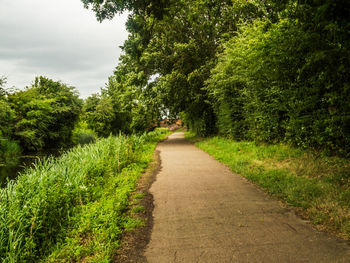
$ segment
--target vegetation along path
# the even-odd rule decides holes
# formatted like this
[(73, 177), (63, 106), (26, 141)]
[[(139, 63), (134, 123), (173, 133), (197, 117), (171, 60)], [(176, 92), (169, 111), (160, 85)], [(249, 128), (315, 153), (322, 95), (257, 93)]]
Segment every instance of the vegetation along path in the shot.
[(350, 256), (350, 248), (348, 243), (329, 234), (315, 230), (312, 226), (295, 215), (294, 211), (284, 207), (250, 183), (238, 175), (233, 174), (229, 169), (202, 151), (186, 141), (183, 133), (174, 133), (169, 139), (158, 146), (162, 164), (162, 168), (150, 190), (154, 197), (154, 223), (150, 241), (145, 252), (145, 256), (149, 262), (301, 262), (349, 262)]

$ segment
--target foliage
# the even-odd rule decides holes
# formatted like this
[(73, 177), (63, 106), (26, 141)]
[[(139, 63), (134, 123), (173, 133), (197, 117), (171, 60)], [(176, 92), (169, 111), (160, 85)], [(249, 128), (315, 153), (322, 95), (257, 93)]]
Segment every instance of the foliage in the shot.
[[(3, 166), (7, 166), (11, 167), (17, 165), (18, 163), (19, 156), (21, 152), (21, 149), (17, 142), (9, 140), (9, 139), (2, 137), (0, 132), (0, 167)], [(3, 178), (0, 178), (0, 182), (1, 180)]]
[[(151, 129), (160, 117), (161, 108), (158, 103), (156, 91), (153, 84), (147, 85), (141, 73), (137, 75), (132, 70), (131, 72), (125, 71), (124, 65), (119, 65), (115, 71), (114, 75), (110, 77), (108, 83), (105, 88), (101, 90), (101, 95), (97, 94), (92, 95), (85, 101), (83, 109), (83, 118), (88, 123), (88, 127), (96, 132), (100, 136), (106, 137), (110, 134), (117, 134), (121, 132), (125, 134), (138, 133), (142, 133), (147, 130)], [(147, 86), (141, 89), (140, 82)]]
[(11, 137), (13, 130), (13, 126), (15, 117), (15, 113), (10, 104), (8, 103), (7, 98), (7, 92), (5, 88), (6, 81), (6, 77), (0, 77), (0, 135), (3, 136), (7, 137)]
[[(99, 19), (108, 18), (126, 9), (132, 11), (127, 23), (127, 28), (130, 33), (129, 39), (124, 44), (123, 49), (125, 54), (121, 57), (121, 61), (116, 70), (115, 75), (118, 85), (123, 85), (131, 88), (140, 103), (137, 108), (142, 108), (141, 114), (154, 117), (159, 114), (153, 105), (158, 104), (158, 111), (171, 112), (169, 117), (176, 116), (183, 111), (189, 116), (188, 120), (196, 130), (205, 134), (213, 134), (216, 130), (215, 124), (216, 120), (212, 106), (209, 100), (207, 91), (203, 89), (203, 84), (210, 74), (210, 70), (214, 65), (216, 54), (222, 40), (233, 34), (237, 28), (239, 20), (245, 18), (249, 20), (264, 14), (253, 1), (233, 1), (222, 0), (208, 1), (196, 1), (110, 1), (102, 3), (98, 1), (82, 1), (88, 5), (93, 5)], [(140, 127), (139, 122), (140, 118), (136, 118), (132, 115), (136, 122), (132, 127)], [(139, 100), (139, 96), (148, 98), (148, 100)], [(140, 126), (145, 128), (145, 122)], [(149, 94), (147, 90), (153, 91)], [(156, 96), (150, 95), (156, 93)]]
[[(350, 132), (349, 103), (343, 103), (349, 100), (349, 26), (348, 16), (350, 8), (349, 2), (344, 0), (310, 1), (243, 0), (150, 1), (107, 1), (83, 0), (85, 6), (92, 6), (100, 21), (126, 10), (131, 11), (126, 27), (131, 34), (123, 46), (124, 53), (115, 73), (117, 84), (123, 86), (123, 90), (130, 88), (137, 98), (142, 94), (151, 97), (143, 91), (152, 83), (152, 89), (156, 92), (155, 103), (173, 116), (178, 116), (181, 111), (186, 118), (187, 124), (203, 136), (217, 133), (239, 139), (251, 139), (270, 142), (287, 141), (299, 146), (321, 148), (327, 152), (345, 155), (349, 154)], [(129, 118), (135, 119), (137, 112)]]
[(13, 131), (13, 127), (15, 119), (15, 113), (6, 99), (1, 99), (0, 97), (0, 132), (3, 136), (10, 137), (12, 136)]
[(95, 142), (95, 141), (97, 137), (96, 133), (92, 130), (88, 128), (88, 124), (85, 122), (80, 120), (76, 125), (72, 132), (72, 141), (74, 145), (81, 144), (79, 145), (83, 145)]
[(219, 133), (234, 138), (271, 142), (286, 141), (302, 147), (312, 147), (325, 150), (327, 152), (348, 155), (350, 147), (349, 118), (350, 110), (349, 105), (342, 102), (350, 100), (350, 95), (348, 87), (350, 83), (346, 73), (350, 65), (350, 52), (344, 47), (338, 48), (322, 39), (322, 34), (312, 33), (305, 31), (299, 22), (288, 19), (282, 19), (276, 23), (266, 20), (261, 21), (257, 20), (251, 25), (242, 26), (239, 34), (226, 43), (224, 52), (219, 58), (219, 62), (213, 71), (211, 77), (207, 82), (207, 88), (212, 96), (218, 121)]
[(6, 83), (7, 79), (5, 76), (1, 76), (0, 79), (0, 98), (2, 98), (6, 95), (6, 91), (4, 87)]
[(0, 258), (2, 262), (32, 262), (46, 259), (53, 262), (70, 262), (89, 257), (95, 260), (110, 260), (111, 253), (118, 247), (120, 234), (124, 227), (130, 224), (124, 214), (126, 208), (128, 204), (128, 197), (133, 190), (138, 178), (151, 159), (156, 142), (164, 137), (166, 133), (160, 130), (140, 136), (129, 136), (110, 137), (82, 147), (77, 146), (57, 159), (50, 158), (35, 164), (34, 168), (29, 168), (15, 181), (9, 182), (6, 188), (0, 190)]
[(63, 146), (71, 144), (71, 139), (72, 131), (80, 113), (81, 102), (74, 88), (61, 83), (49, 79), (44, 77), (37, 77), (33, 85), (23, 90), (17, 91), (8, 95), (7, 100), (11, 108), (15, 113), (12, 138), (19, 141), (24, 150), (39, 150), (51, 147)]
[(89, 128), (94, 130), (98, 135), (98, 136), (102, 136), (106, 137), (112, 133), (112, 123), (115, 118), (115, 114), (112, 102), (110, 98), (106, 97), (102, 97), (97, 94), (94, 94), (87, 99), (84, 104), (83, 111), (84, 109), (84, 118), (87, 123)]
[(19, 156), (22, 150), (17, 142), (12, 139), (14, 127), (15, 119), (16, 116), (15, 113), (7, 99), (7, 92), (5, 88), (6, 81), (6, 77), (0, 77), (0, 182), (3, 182), (3, 179), (7, 177), (6, 174), (7, 167), (11, 168), (18, 164), (19, 160)]
[(337, 157), (321, 157), (312, 152), (295, 148), (282, 144), (269, 145), (246, 141), (235, 141), (218, 137), (203, 139), (196, 138), (194, 133), (186, 133), (188, 139), (197, 141), (196, 146), (204, 150), (213, 156), (218, 160), (228, 165), (233, 172), (238, 173), (261, 186), (271, 194), (280, 198), (290, 205), (301, 208), (304, 214), (315, 224), (322, 224), (331, 230), (335, 230), (346, 238), (350, 238), (350, 194), (350, 179), (349, 160)]
[[(161, 21), (152, 21), (153, 25), (152, 30), (153, 35), (150, 39), (141, 56), (140, 61), (144, 67), (151, 67), (156, 72), (160, 74), (159, 80), (156, 84), (159, 95), (164, 105), (175, 115), (184, 112), (187, 116), (188, 121), (194, 129), (204, 135), (214, 134), (216, 130), (216, 119), (207, 92), (203, 88), (205, 80), (210, 76), (210, 71), (215, 64), (216, 56), (222, 40), (229, 35), (233, 34), (239, 20), (248, 16), (253, 17), (259, 15), (252, 1), (236, 1), (231, 4), (227, 1), (177, 1), (167, 13)], [(232, 18), (235, 13), (235, 19)]]
[(91, 5), (94, 12), (95, 11), (98, 18), (101, 21), (106, 18), (109, 19), (113, 18), (116, 13), (120, 13), (127, 10), (132, 11), (139, 13), (145, 11), (149, 13), (151, 12), (156, 15), (161, 16), (165, 8), (173, 1), (165, 0), (111, 0), (107, 1), (93, 0), (82, 0), (82, 1), (87, 9)]

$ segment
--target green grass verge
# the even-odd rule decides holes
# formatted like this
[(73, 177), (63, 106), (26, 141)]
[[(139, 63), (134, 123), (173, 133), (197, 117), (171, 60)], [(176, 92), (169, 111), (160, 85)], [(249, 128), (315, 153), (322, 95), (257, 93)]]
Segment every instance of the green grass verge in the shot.
[(166, 137), (169, 132), (165, 130), (158, 130), (141, 136), (128, 136), (110, 137), (82, 147), (78, 146), (67, 152), (57, 159), (49, 158), (38, 163), (32, 168), (28, 169), (14, 181), (10, 182), (6, 188), (0, 190), (0, 262), (109, 262), (118, 247), (122, 231), (128, 230), (143, 223), (126, 216), (130, 194), (135, 188), (138, 179), (151, 160), (157, 142)]
[(337, 233), (348, 239), (350, 238), (350, 160), (336, 157), (319, 156), (312, 152), (294, 148), (283, 144), (271, 145), (259, 145), (253, 142), (247, 142), (243, 141), (239, 142), (219, 137), (207, 138), (200, 138), (190, 132), (186, 132), (186, 138), (221, 162), (225, 164), (234, 172), (243, 176), (262, 187), (271, 194), (283, 200), (289, 205), (300, 208), (304, 215), (310, 219), (314, 224), (324, 227)]

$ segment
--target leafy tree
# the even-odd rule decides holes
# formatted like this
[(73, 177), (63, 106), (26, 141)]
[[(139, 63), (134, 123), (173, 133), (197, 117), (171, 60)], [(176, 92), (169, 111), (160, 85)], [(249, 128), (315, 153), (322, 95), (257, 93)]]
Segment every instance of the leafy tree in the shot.
[(5, 77), (0, 77), (0, 136), (3, 136), (8, 138), (11, 137), (12, 133), (15, 115), (15, 113), (11, 107), (7, 100), (7, 93), (5, 89), (6, 79)]
[(115, 114), (111, 98), (107, 97), (102, 97), (97, 94), (94, 94), (87, 99), (84, 105), (85, 118), (86, 118), (89, 128), (93, 129), (98, 135), (106, 137), (112, 133), (112, 124), (115, 118)]
[[(273, 142), (285, 140), (303, 147), (313, 147), (323, 149), (330, 153), (347, 154), (350, 145), (349, 134), (350, 128), (349, 115), (350, 111), (349, 104), (344, 102), (350, 100), (348, 71), (350, 63), (349, 46), (342, 29), (331, 38), (327, 32), (329, 26), (335, 23), (331, 21), (320, 23), (318, 12), (329, 6), (313, 3), (313, 8), (299, 10), (303, 5), (291, 5), (277, 23), (267, 19), (255, 22), (250, 26), (243, 26), (239, 35), (233, 37), (225, 46), (225, 52), (220, 56), (218, 65), (212, 72), (212, 76), (207, 83), (208, 89), (213, 97), (220, 132), (225, 135), (231, 136), (237, 139), (246, 139)], [(310, 17), (318, 17), (310, 21), (305, 19), (299, 14), (306, 14)]]
[(6, 94), (5, 88), (4, 87), (6, 83), (6, 78), (7, 77), (4, 76), (0, 77), (0, 98), (4, 98)]
[[(120, 132), (125, 133), (136, 133), (143, 132), (152, 126), (160, 115), (160, 110), (158, 104), (157, 96), (153, 84), (148, 85), (141, 73), (137, 73), (133, 71), (128, 72), (125, 65), (119, 65), (116, 70), (114, 76), (110, 76), (108, 83), (105, 88), (101, 90), (101, 95), (95, 94), (87, 99), (84, 106), (84, 114), (90, 128), (95, 130), (101, 136), (106, 136), (111, 133), (116, 134)], [(147, 85), (144, 87), (141, 85)]]
[[(210, 76), (210, 70), (215, 64), (216, 57), (221, 41), (231, 35), (235, 34), (239, 20), (244, 17), (251, 18), (262, 15), (262, 13), (253, 1), (235, 1), (233, 6), (231, 1), (219, 0), (215, 1), (178, 1), (170, 2), (168, 7), (161, 17), (158, 17), (151, 12), (132, 12), (126, 25), (131, 35), (123, 47), (125, 54), (122, 58), (123, 70), (140, 77), (133, 85), (139, 90), (144, 88), (147, 84), (147, 80), (153, 75), (158, 74), (159, 78), (155, 83), (159, 98), (159, 106), (164, 105), (174, 116), (181, 112), (186, 112), (194, 127), (202, 134), (209, 134), (215, 132), (215, 116), (207, 92), (203, 87), (204, 81)], [(232, 21), (232, 13), (236, 13), (235, 18)]]
[(12, 140), (15, 120), (15, 111), (11, 107), (8, 101), (6, 88), (5, 90), (6, 78), (1, 76), (0, 81), (0, 184), (2, 184), (3, 179), (7, 177), (7, 173), (6, 169), (16, 165), (19, 161), (19, 156), (21, 152), (21, 149), (16, 141)]
[(72, 131), (76, 122), (78, 119), (81, 107), (81, 102), (74, 88), (61, 83), (49, 79), (44, 77), (37, 77), (33, 85), (22, 91), (17, 91), (7, 96), (12, 109), (16, 112), (16, 117), (14, 127), (14, 138), (19, 141), (25, 150), (40, 150), (45, 148), (70, 145), (71, 140)]
[(109, 19), (113, 18), (115, 14), (123, 12), (127, 10), (138, 14), (144, 12), (153, 14), (161, 18), (167, 7), (169, 7), (173, 0), (110, 0), (106, 1), (94, 0), (82, 0), (86, 8), (92, 6), (93, 11), (95, 11), (98, 18), (101, 22), (104, 19)]
[[(225, 0), (165, 1), (147, 0), (111, 1), (82, 0), (87, 7), (91, 5), (101, 21), (125, 10), (131, 11), (126, 27), (130, 33), (129, 38), (123, 45), (123, 55), (111, 82), (107, 88), (108, 96), (112, 96), (115, 112), (122, 112), (125, 108), (130, 114), (124, 114), (132, 120), (141, 120), (137, 115), (149, 116), (155, 105), (168, 111), (175, 116), (181, 113), (192, 128), (202, 135), (207, 135), (217, 132), (238, 139), (246, 139), (271, 142), (288, 141), (300, 146), (323, 148), (330, 152), (345, 154), (349, 153), (350, 137), (350, 104), (343, 101), (349, 101), (349, 81), (350, 57), (349, 20), (350, 2), (345, 0), (303, 0), (299, 1), (283, 0)], [(133, 99), (127, 99), (128, 107), (121, 99), (120, 94), (132, 94)], [(146, 92), (149, 86), (156, 94), (156, 98)], [(145, 107), (149, 101), (145, 97), (152, 98), (152, 107)], [(142, 127), (136, 124), (131, 127)]]

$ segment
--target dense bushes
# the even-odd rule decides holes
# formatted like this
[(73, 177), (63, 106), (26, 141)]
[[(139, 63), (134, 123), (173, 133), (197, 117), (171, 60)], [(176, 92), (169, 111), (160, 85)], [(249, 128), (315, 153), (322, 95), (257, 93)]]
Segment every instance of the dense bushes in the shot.
[(6, 139), (18, 141), (24, 151), (37, 151), (53, 147), (66, 146), (71, 144), (72, 131), (79, 117), (82, 102), (79, 98), (75, 89), (59, 82), (56, 82), (44, 77), (38, 77), (32, 86), (28, 87), (24, 90), (16, 90), (6, 94), (0, 98), (0, 130)]
[(301, 23), (291, 19), (285, 19), (273, 24), (268, 20), (257, 20), (251, 25), (243, 26), (239, 34), (225, 44), (225, 52), (219, 57), (219, 61), (207, 83), (207, 87), (213, 98), (216, 113), (218, 117), (218, 126), (220, 133), (238, 139), (245, 139), (270, 142), (287, 141), (299, 146), (320, 148), (332, 153), (349, 154), (350, 144), (350, 104), (345, 102), (350, 101), (350, 82), (347, 73), (350, 69), (350, 51), (344, 46), (336, 46), (337, 43), (324, 39), (321, 33), (307, 31)]
[(23, 90), (5, 89), (5, 79), (0, 77), (0, 184), (2, 185), (8, 177), (13, 177), (20, 160), (20, 155), (30, 152), (49, 151), (56, 150), (60, 148), (68, 148), (74, 143), (91, 140), (87, 134), (82, 131), (73, 138), (73, 129), (77, 130), (76, 126), (81, 110), (82, 101), (78, 98), (77, 91), (73, 88), (59, 82), (54, 81), (44, 77), (38, 77), (32, 85)]
[(124, 225), (131, 223), (122, 215), (128, 203), (128, 196), (133, 189), (137, 179), (142, 171), (150, 161), (156, 142), (162, 138), (166, 132), (157, 130), (148, 134), (127, 137), (121, 136), (98, 140), (95, 144), (90, 144), (83, 147), (79, 146), (74, 148), (57, 159), (49, 158), (38, 163), (32, 168), (28, 169), (15, 181), (9, 182), (6, 188), (0, 190), (0, 258), (2, 262), (34, 262), (47, 257), (51, 254), (50, 260), (58, 262), (76, 260), (86, 256), (95, 256), (101, 259), (108, 258), (110, 254), (118, 245), (118, 238)]

